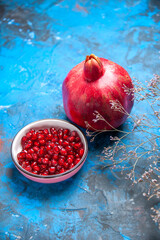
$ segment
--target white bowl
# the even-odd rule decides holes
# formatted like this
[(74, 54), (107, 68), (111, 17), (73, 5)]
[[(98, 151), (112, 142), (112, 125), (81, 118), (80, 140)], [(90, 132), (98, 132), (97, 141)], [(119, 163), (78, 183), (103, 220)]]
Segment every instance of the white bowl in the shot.
[[(88, 144), (85, 136), (81, 130), (76, 126), (73, 124), (68, 122), (68, 121), (57, 119), (43, 119), (45, 120), (41, 120), (34, 122), (30, 123), (20, 130), (14, 138), (12, 142), (11, 149), (11, 153), (12, 159), (17, 169), (26, 177), (31, 180), (42, 183), (55, 183), (63, 181), (71, 177), (77, 173), (83, 165), (86, 159), (88, 152)], [(17, 155), (22, 149), (21, 142), (21, 138), (31, 129), (40, 130), (38, 129), (52, 128), (50, 127), (61, 128), (66, 128), (71, 130), (72, 131), (77, 131), (82, 142), (84, 146), (84, 152), (83, 156), (78, 164), (76, 165), (71, 169), (63, 173), (54, 175), (48, 175), (44, 176), (40, 175), (36, 175), (27, 171), (23, 168), (21, 166), (18, 162)]]

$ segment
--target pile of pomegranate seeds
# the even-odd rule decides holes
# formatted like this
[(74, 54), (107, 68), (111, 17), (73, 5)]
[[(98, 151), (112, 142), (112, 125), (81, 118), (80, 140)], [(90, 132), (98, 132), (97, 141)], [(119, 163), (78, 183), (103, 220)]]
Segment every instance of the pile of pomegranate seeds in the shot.
[(43, 175), (50, 175), (59, 174), (64, 172), (74, 167), (81, 159), (84, 153), (84, 147), (82, 142), (77, 132), (75, 131), (70, 131), (69, 129), (65, 129), (59, 128), (61, 129), (49, 128), (51, 129), (36, 130), (32, 129), (23, 136), (21, 140), (22, 147), (22, 151), (17, 154), (17, 158), (20, 165), (26, 170), (34, 174)]

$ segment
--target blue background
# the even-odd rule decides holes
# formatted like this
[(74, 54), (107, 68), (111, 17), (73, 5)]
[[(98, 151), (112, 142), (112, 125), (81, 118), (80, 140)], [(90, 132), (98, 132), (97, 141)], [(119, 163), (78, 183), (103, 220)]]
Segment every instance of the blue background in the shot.
[[(17, 171), (12, 162), (10, 152), (11, 141), (16, 133), (25, 125), (36, 120), (48, 118), (57, 118), (66, 119), (62, 99), (62, 83), (69, 70), (74, 66), (85, 59), (86, 55), (93, 53), (98, 56), (109, 59), (121, 65), (127, 70), (131, 77), (135, 76), (142, 82), (151, 79), (154, 73), (158, 74), (160, 57), (160, 21), (160, 1), (156, 0), (130, 0), (72, 1), (27, 0), (0, 1), (0, 22), (1, 26), (0, 43), (0, 169), (0, 239), (5, 240), (52, 240), (56, 239), (71, 240), (77, 239), (81, 240), (155, 240), (160, 238), (157, 227), (150, 218), (150, 210), (151, 204), (142, 195), (141, 189), (137, 186), (131, 187), (131, 183), (118, 173), (114, 173), (108, 169), (103, 172), (96, 168), (99, 158), (104, 146), (108, 144), (108, 136), (99, 137), (94, 143), (89, 143), (89, 155), (81, 171), (69, 180), (58, 184), (45, 185), (36, 183), (26, 179)], [(132, 114), (143, 111), (135, 105)], [(143, 110), (147, 113), (147, 107), (143, 106)]]

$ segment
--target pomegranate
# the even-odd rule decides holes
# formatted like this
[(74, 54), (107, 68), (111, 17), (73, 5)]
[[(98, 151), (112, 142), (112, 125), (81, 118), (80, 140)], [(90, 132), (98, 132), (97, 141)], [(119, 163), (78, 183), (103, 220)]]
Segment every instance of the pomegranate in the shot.
[[(116, 111), (111, 107), (111, 101), (118, 101), (128, 114), (130, 113), (133, 105), (133, 91), (132, 93), (133, 86), (132, 81), (129, 75), (125, 69), (119, 65), (109, 60), (103, 58), (99, 58), (93, 54), (86, 57), (85, 61), (82, 62), (77, 65), (69, 72), (64, 81), (62, 86), (63, 100), (64, 107), (67, 117), (72, 121), (82, 127), (86, 128), (86, 121), (94, 128), (99, 130), (102, 129), (111, 129), (112, 127), (116, 128), (123, 124), (127, 117), (128, 116), (124, 112)], [(107, 120), (108, 124), (101, 120), (96, 122), (93, 121), (94, 116), (93, 115), (94, 111), (97, 111)], [(125, 92), (124, 88), (129, 90)]]
[(41, 129), (37, 131), (33, 129), (27, 132), (25, 136), (22, 137), (21, 142), (22, 147), (22, 151), (17, 154), (18, 163), (27, 171), (39, 175), (53, 175), (62, 173), (67, 171), (75, 166), (80, 161), (84, 154), (84, 147), (80, 137), (76, 131), (71, 131), (68, 129), (59, 128), (61, 129), (49, 128), (51, 129)]

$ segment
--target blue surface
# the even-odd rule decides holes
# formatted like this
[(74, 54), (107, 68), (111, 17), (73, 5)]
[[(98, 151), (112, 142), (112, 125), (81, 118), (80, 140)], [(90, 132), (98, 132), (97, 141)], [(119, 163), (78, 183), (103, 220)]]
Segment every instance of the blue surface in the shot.
[[(150, 218), (150, 206), (143, 197), (141, 191), (138, 187), (131, 188), (130, 183), (120, 176), (113, 175), (109, 169), (102, 172), (95, 168), (99, 160), (98, 156), (106, 145), (108, 141), (108, 136), (101, 137), (94, 143), (89, 144), (90, 151), (85, 164), (79, 173), (63, 183), (47, 185), (40, 184), (27, 180), (17, 171), (12, 162), (10, 152), (11, 141), (16, 133), (25, 125), (36, 120), (48, 118), (58, 118), (67, 119), (63, 108), (61, 87), (63, 80), (70, 69), (77, 64), (85, 59), (86, 55), (93, 53), (97, 56), (107, 58), (123, 66), (129, 73), (131, 77), (135, 76), (142, 82), (151, 79), (154, 73), (159, 73), (160, 50), (160, 36), (159, 32), (160, 26), (160, 1), (152, 0), (135, 1), (129, 0), (87, 1), (51, 1), (47, 0), (31, 1), (12, 0), (14, 1), (0, 1), (0, 20), (1, 28), (0, 43), (1, 47), (0, 58), (0, 179), (0, 240), (7, 240), (32, 240), (52, 240), (56, 239), (71, 240), (120, 240), (124, 239), (137, 240), (159, 240), (160, 236), (157, 227)], [(138, 107), (134, 107), (132, 113), (142, 112)]]

